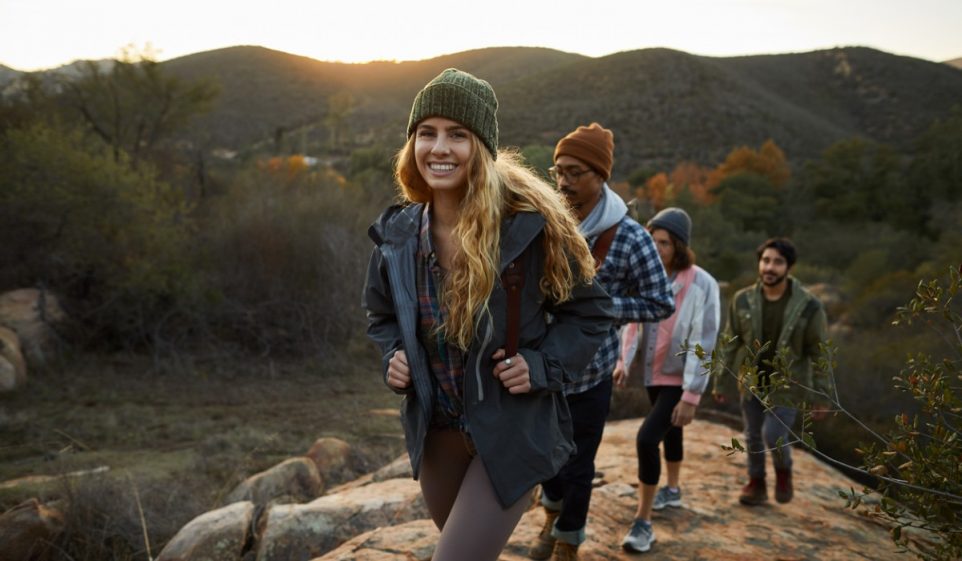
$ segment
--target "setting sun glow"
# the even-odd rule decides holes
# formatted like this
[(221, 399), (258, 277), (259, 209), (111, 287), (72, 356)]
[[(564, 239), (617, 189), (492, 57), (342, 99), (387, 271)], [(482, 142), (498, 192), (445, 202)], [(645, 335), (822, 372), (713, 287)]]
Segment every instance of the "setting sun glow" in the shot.
[(365, 0), (350, 2), (276, 0), (272, 2), (171, 0), (163, 3), (144, 4), (121, 0), (3, 0), (0, 4), (0, 63), (24, 71), (58, 66), (76, 59), (113, 58), (123, 46), (152, 46), (160, 60), (234, 45), (257, 45), (326, 61), (417, 60), (466, 50), (494, 46), (540, 46), (592, 56), (651, 47), (667, 47), (701, 55), (724, 56), (805, 51), (842, 46), (858, 45), (940, 62), (962, 56), (962, 2), (955, 0), (707, 0), (649, 1), (598, 0), (588, 3), (566, 1), (508, 1), (429, 3)]

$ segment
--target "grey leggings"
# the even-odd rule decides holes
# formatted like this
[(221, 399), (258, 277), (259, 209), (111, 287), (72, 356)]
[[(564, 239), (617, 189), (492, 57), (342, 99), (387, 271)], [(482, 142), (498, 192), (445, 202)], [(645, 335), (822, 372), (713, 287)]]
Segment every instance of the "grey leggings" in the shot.
[(500, 504), (481, 461), (459, 430), (432, 430), (427, 434), (419, 479), (423, 495), (431, 516), (441, 533), (432, 561), (493, 561), (497, 559), (531, 500), (529, 493), (505, 509)]

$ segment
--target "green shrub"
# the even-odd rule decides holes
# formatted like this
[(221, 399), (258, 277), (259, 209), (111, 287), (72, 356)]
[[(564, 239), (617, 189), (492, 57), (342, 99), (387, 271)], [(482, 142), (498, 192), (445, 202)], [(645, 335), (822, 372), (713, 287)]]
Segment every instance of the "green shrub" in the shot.
[[(895, 388), (913, 399), (917, 411), (905, 411), (896, 415), (886, 434), (860, 447), (864, 470), (878, 477), (879, 488), (842, 494), (853, 508), (859, 507), (865, 493), (881, 494), (879, 513), (893, 524), (892, 537), (895, 543), (925, 559), (951, 560), (962, 556), (962, 464), (962, 437), (959, 421), (962, 416), (962, 310), (955, 298), (962, 289), (962, 267), (951, 269), (947, 283), (936, 280), (919, 282), (914, 299), (898, 311), (896, 326), (918, 323), (931, 329), (931, 337), (944, 344), (939, 352), (931, 354), (921, 352), (909, 357), (899, 375), (893, 378)], [(934, 536), (934, 542), (923, 539)]]
[(258, 352), (311, 353), (333, 346), (364, 330), (364, 314), (360, 307), (360, 293), (372, 244), (365, 232), (379, 210), (369, 196), (329, 169), (290, 173), (251, 168), (236, 177), (228, 194), (211, 203), (206, 211), (197, 264), (213, 294), (202, 315), (221, 336)]
[(168, 303), (191, 290), (193, 279), (183, 255), (189, 232), (188, 209), (180, 192), (158, 179), (147, 165), (133, 170), (122, 156), (118, 162), (103, 144), (88, 139), (78, 130), (40, 124), (24, 129), (9, 129), (0, 139), (0, 224), (4, 241), (0, 286), (10, 288), (42, 284), (66, 295), (72, 312), (84, 325), (88, 340), (131, 346), (149, 342), (158, 323), (163, 321)]

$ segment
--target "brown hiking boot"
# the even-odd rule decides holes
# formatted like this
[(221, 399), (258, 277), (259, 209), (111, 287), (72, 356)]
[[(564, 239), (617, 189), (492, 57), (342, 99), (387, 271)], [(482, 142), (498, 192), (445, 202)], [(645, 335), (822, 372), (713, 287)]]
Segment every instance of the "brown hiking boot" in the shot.
[(550, 510), (544, 507), (545, 513), (545, 521), (541, 531), (532, 545), (529, 550), (528, 555), (531, 559), (540, 560), (547, 560), (552, 554), (555, 547), (556, 539), (551, 534), (552, 529), (555, 521), (561, 512)]
[(578, 545), (570, 544), (562, 540), (555, 541), (555, 544), (553, 554), (551, 561), (578, 561)]
[(791, 501), (793, 497), (793, 491), (792, 474), (791, 470), (776, 470), (776, 483), (774, 496), (777, 502), (782, 503), (787, 503)]
[(741, 504), (750, 506), (761, 505), (768, 501), (766, 483), (764, 478), (751, 478), (748, 484), (743, 487), (739, 500)]

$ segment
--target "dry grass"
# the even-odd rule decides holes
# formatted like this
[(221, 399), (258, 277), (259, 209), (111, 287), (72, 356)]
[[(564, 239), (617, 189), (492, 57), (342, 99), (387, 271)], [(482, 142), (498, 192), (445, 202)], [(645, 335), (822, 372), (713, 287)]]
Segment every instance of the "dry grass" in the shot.
[[(247, 476), (305, 452), (317, 438), (331, 435), (353, 444), (358, 471), (374, 469), (397, 456), (404, 446), (398, 419), (368, 413), (371, 409), (396, 408), (398, 399), (379, 382), (377, 360), (360, 351), (360, 360), (271, 362), (254, 360), (193, 361), (190, 371), (159, 372), (148, 359), (137, 357), (75, 357), (66, 365), (32, 374), (26, 389), (0, 398), (0, 495), (0, 512), (30, 497), (68, 502), (66, 531), (52, 548), (54, 559), (122, 560), (145, 557), (147, 540), (154, 556), (181, 526), (200, 513), (221, 506), (222, 498)], [(109, 471), (65, 478), (68, 473), (104, 467)], [(30, 476), (34, 482), (8, 486), (1, 483)]]

